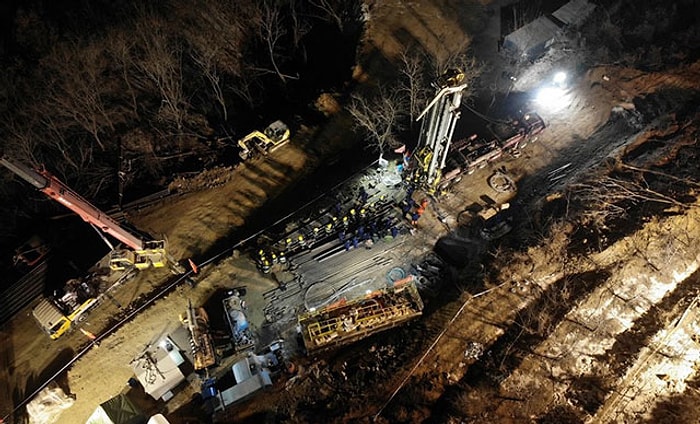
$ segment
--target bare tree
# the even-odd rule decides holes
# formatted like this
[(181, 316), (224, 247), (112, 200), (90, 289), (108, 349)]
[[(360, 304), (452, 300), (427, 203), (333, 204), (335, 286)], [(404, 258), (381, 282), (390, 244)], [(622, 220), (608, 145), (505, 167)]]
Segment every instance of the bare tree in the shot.
[(343, 10), (344, 10), (346, 1), (342, 0), (330, 1), (332, 0), (310, 0), (310, 4), (319, 9), (322, 13), (322, 18), (335, 24), (342, 33), (344, 31)]
[(159, 114), (164, 120), (174, 124), (178, 132), (182, 132), (188, 106), (183, 90), (182, 81), (182, 47), (177, 43), (168, 39), (162, 23), (157, 18), (144, 19), (137, 24), (136, 32), (140, 38), (139, 47), (143, 50), (143, 54), (137, 65), (144, 77), (154, 85), (161, 97), (161, 105)]
[(216, 67), (213, 55), (206, 56), (206, 57), (193, 53), (191, 56), (194, 62), (196, 63), (211, 87), (214, 97), (221, 107), (222, 109), (224, 120), (227, 121), (228, 117), (226, 103), (221, 82), (221, 76)]
[(246, 27), (252, 24), (246, 15), (251, 12), (235, 2), (224, 0), (193, 0), (173, 5), (177, 21), (189, 23), (178, 29), (189, 47), (199, 56), (208, 59), (220, 74), (239, 75), (242, 71), (243, 62), (242, 60), (245, 43), (245, 35), (250, 29)]
[(29, 163), (36, 166), (42, 162), (37, 156), (39, 149), (41, 143), (36, 133), (36, 125), (20, 125), (16, 120), (9, 116), (2, 120), (2, 130), (6, 135), (3, 146), (4, 152), (11, 152), (13, 157), (24, 163)]
[[(71, 145), (76, 145), (68, 142), (64, 134), (65, 130), (59, 126), (50, 114), (43, 114), (40, 123), (44, 130), (44, 134), (43, 145), (51, 152), (57, 152), (60, 159), (54, 162), (60, 162), (62, 166), (67, 168), (71, 167), (76, 174), (82, 170), (82, 164), (75, 161), (69, 149)], [(86, 151), (91, 152), (91, 149), (85, 148)], [(66, 174), (71, 174), (67, 172)]]
[(283, 36), (287, 34), (282, 22), (280, 8), (271, 1), (266, 0), (259, 3), (258, 25), (259, 35), (266, 47), (274, 71), (284, 84), (289, 76), (283, 74), (278, 66), (277, 61), (279, 57), (279, 44)]
[(118, 112), (115, 107), (106, 107), (105, 98), (109, 93), (111, 85), (104, 76), (107, 66), (105, 57), (100, 46), (93, 44), (85, 46), (65, 43), (55, 49), (46, 61), (48, 67), (53, 78), (49, 83), (46, 90), (46, 113), (53, 115), (55, 120), (64, 120), (62, 127), (67, 130), (73, 121), (90, 133), (101, 149), (105, 151), (105, 145), (101, 138), (101, 134), (104, 129), (114, 130), (113, 119)]
[(231, 83), (227, 87), (235, 93), (240, 99), (244, 100), (250, 109), (254, 109), (260, 104), (261, 99), (257, 94), (264, 90), (260, 77), (264, 72), (257, 68), (252, 66), (247, 66), (243, 72)]
[(365, 132), (369, 136), (368, 143), (378, 151), (380, 160), (387, 148), (397, 147), (401, 144), (397, 139), (397, 133), (403, 129), (402, 121), (405, 116), (405, 106), (403, 100), (396, 90), (389, 89), (379, 86), (376, 95), (369, 97), (356, 93), (352, 94), (352, 100), (347, 109), (355, 121), (355, 126)]
[(408, 113), (412, 124), (435, 94), (435, 84), (440, 78), (451, 70), (458, 70), (465, 75), (461, 81), (467, 83), (466, 87), (462, 94), (464, 98), (471, 96), (475, 91), (473, 82), (480, 76), (483, 66), (472, 57), (465, 53), (460, 52), (444, 56), (428, 56), (418, 48), (410, 47), (402, 51), (399, 57), (398, 70), (400, 74), (398, 90), (407, 103)]
[(426, 71), (425, 66), (426, 60), (425, 55), (421, 54), (415, 50), (405, 49), (401, 54), (399, 59), (400, 61), (399, 71), (401, 74), (399, 85), (399, 89), (406, 98), (408, 103), (408, 108), (411, 125), (419, 115), (430, 97), (433, 90), (430, 89), (430, 85), (426, 81)]
[(301, 39), (312, 29), (312, 25), (309, 21), (299, 9), (300, 9), (296, 0), (290, 0), (289, 5), (291, 21), (292, 21), (291, 29), (292, 41), (294, 47), (299, 48), (301, 44)]
[(134, 42), (129, 35), (122, 31), (114, 30), (108, 34), (107, 47), (113, 59), (118, 65), (121, 71), (123, 81), (126, 86), (128, 94), (130, 98), (130, 105), (135, 117), (138, 117), (138, 110), (137, 93), (135, 88), (132, 83), (132, 74), (134, 70)]
[(607, 176), (599, 179), (573, 185), (571, 189), (577, 201), (589, 206), (582, 212), (583, 223), (590, 223), (596, 228), (607, 229), (606, 224), (613, 219), (626, 216), (630, 203), (634, 204), (646, 202), (652, 202), (673, 205), (685, 208), (691, 206), (650, 188), (644, 180), (636, 181), (615, 177)]

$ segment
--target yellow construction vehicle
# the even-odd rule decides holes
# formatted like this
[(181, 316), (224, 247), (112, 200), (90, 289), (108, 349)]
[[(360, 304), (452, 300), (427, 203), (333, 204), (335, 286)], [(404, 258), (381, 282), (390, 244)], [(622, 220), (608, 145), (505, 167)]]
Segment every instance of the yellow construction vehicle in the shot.
[(86, 312), (96, 304), (97, 300), (92, 297), (81, 304), (78, 308), (66, 315), (65, 315), (54, 305), (46, 299), (42, 299), (39, 305), (33, 309), (33, 314), (40, 326), (53, 340), (57, 339), (70, 330), (74, 322), (83, 320), (86, 316)]
[(98, 302), (96, 298), (92, 296), (80, 299), (74, 292), (70, 292), (60, 299), (51, 300), (43, 297), (32, 311), (33, 316), (43, 331), (47, 333), (53, 340), (57, 339), (70, 330), (75, 322), (82, 322), (86, 318), (88, 313)]
[(245, 160), (257, 153), (261, 153), (265, 155), (271, 152), (289, 141), (290, 131), (286, 124), (279, 120), (271, 124), (262, 132), (256, 130), (237, 141), (238, 145), (241, 150), (239, 153), (241, 159)]
[(112, 271), (116, 271), (128, 269), (132, 266), (139, 270), (146, 269), (150, 267), (159, 268), (163, 267), (168, 263), (165, 242), (164, 240), (157, 240), (155, 241), (144, 241), (142, 248), (137, 250), (119, 249), (112, 250), (110, 254), (110, 259), (109, 266)]
[[(162, 240), (145, 240), (124, 228), (114, 219), (94, 206), (77, 193), (73, 191), (61, 181), (46, 170), (36, 170), (6, 157), (0, 157), (0, 164), (6, 167), (51, 198), (62, 204), (77, 214), (84, 220), (103, 233), (109, 234), (131, 249), (125, 249), (115, 250), (111, 243), (103, 236), (102, 238), (112, 251), (110, 255), (110, 269), (114, 271), (123, 270), (132, 266), (138, 269), (144, 269), (152, 266), (157, 268), (165, 266), (168, 262), (168, 254), (166, 250), (166, 242)], [(179, 266), (172, 261), (174, 269)]]

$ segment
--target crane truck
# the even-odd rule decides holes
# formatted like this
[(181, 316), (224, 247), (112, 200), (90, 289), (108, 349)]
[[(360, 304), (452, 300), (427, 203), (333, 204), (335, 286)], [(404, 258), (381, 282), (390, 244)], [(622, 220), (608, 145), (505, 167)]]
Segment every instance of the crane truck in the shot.
[[(34, 169), (7, 157), (0, 157), (0, 164), (4, 166), (45, 194), (65, 206), (101, 232), (111, 235), (130, 249), (115, 249), (106, 237), (101, 237), (110, 248), (109, 266), (112, 271), (126, 271), (119, 280), (128, 275), (135, 269), (144, 269), (150, 267), (164, 267), (168, 262), (172, 262), (173, 268), (181, 272), (177, 263), (168, 260), (165, 240), (144, 240), (123, 228), (117, 221), (98, 209), (81, 196), (73, 191), (57, 178), (44, 169)], [(78, 298), (42, 299), (32, 313), (42, 328), (52, 339), (56, 339), (71, 329), (73, 323), (85, 318), (87, 312), (98, 303), (97, 292)], [(73, 289), (67, 293), (76, 293)]]
[(62, 204), (77, 214), (85, 221), (102, 232), (112, 236), (131, 249), (115, 249), (107, 239), (103, 238), (110, 248), (110, 268), (115, 271), (133, 267), (137, 269), (144, 269), (150, 267), (164, 267), (167, 263), (165, 240), (154, 240), (146, 241), (126, 230), (114, 219), (94, 206), (81, 196), (73, 191), (56, 177), (44, 169), (35, 170), (21, 163), (12, 160), (7, 157), (1, 157), (0, 163), (20, 177), (51, 198)]

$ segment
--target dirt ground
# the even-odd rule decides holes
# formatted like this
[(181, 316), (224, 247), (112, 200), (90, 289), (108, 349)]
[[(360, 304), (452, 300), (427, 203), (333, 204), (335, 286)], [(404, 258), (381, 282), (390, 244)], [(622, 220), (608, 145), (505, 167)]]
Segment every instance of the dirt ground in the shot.
[[(549, 126), (521, 155), (481, 170), (463, 180), (431, 206), (413, 238), (415, 249), (463, 249), (474, 236), (466, 207), (484, 203), (483, 194), (500, 204), (508, 202), (519, 212), (514, 230), (498, 243), (485, 243), (479, 254), (464, 248), (470, 260), (444, 267), (440, 292), (427, 299), (423, 318), (411, 324), (319, 358), (300, 358), (297, 378), (279, 381), (271, 391), (231, 410), (224, 422), (371, 422), (543, 422), (695, 422), (697, 416), (698, 362), (697, 270), (700, 257), (694, 242), (700, 235), (700, 204), (697, 200), (698, 126), (697, 94), (700, 83), (700, 61), (661, 72), (647, 72), (616, 66), (598, 66), (572, 78), (570, 107), (564, 112), (539, 111)], [(32, 324), (28, 311), (3, 329), (2, 414), (87, 344), (89, 352), (58, 379), (77, 401), (60, 415), (59, 423), (83, 422), (99, 403), (125, 390), (132, 371), (127, 365), (145, 346), (179, 326), (177, 315), (183, 312), (188, 300), (202, 305), (218, 291), (242, 284), (257, 285), (249, 294), (252, 305), (265, 303), (261, 294), (274, 287), (273, 281), (261, 277), (250, 261), (228, 258), (203, 268), (194, 288), (182, 283), (97, 346), (90, 346), (78, 331), (52, 343)], [(181, 186), (182, 194), (130, 215), (133, 224), (153, 234), (166, 234), (174, 256), (200, 262), (242, 240), (249, 227), (267, 220), (255, 214), (265, 206), (284, 216), (274, 199), (290, 199), (290, 191), (310, 189), (307, 177), (344, 144), (348, 118), (339, 113), (322, 129), (307, 129), (271, 155)], [(456, 7), (432, 2), (376, 2), (365, 52), (391, 58), (401, 50), (400, 27), (437, 51), (466, 47), (470, 37), (452, 37), (454, 45), (438, 43), (449, 33), (461, 32), (467, 23), (449, 19)], [(172, 276), (165, 270), (140, 276), (114, 293), (121, 305), (136, 302)], [(199, 422), (185, 407), (197, 388), (194, 384), (168, 404), (150, 405), (176, 422)], [(126, 311), (106, 302), (83, 326), (98, 334)], [(517, 193), (499, 194), (486, 185), (487, 176), (504, 165), (519, 185)], [(528, 89), (558, 64), (556, 55), (533, 66), (518, 82), (518, 90)], [(263, 322), (262, 312), (251, 307), (251, 321)], [(590, 210), (609, 214), (604, 222)]]

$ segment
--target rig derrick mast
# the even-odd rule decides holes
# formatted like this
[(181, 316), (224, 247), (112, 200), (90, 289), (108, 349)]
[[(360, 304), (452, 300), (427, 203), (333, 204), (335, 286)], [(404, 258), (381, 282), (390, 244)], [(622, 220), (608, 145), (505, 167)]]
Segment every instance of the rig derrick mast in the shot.
[(421, 130), (417, 147), (413, 158), (414, 164), (412, 175), (413, 181), (431, 193), (435, 192), (442, 176), (442, 171), (446, 164), (455, 127), (460, 115), (460, 107), (462, 94), (468, 83), (464, 82), (465, 75), (460, 69), (450, 71), (438, 79), (437, 86), (438, 90), (435, 96), (416, 120), (422, 120)]

